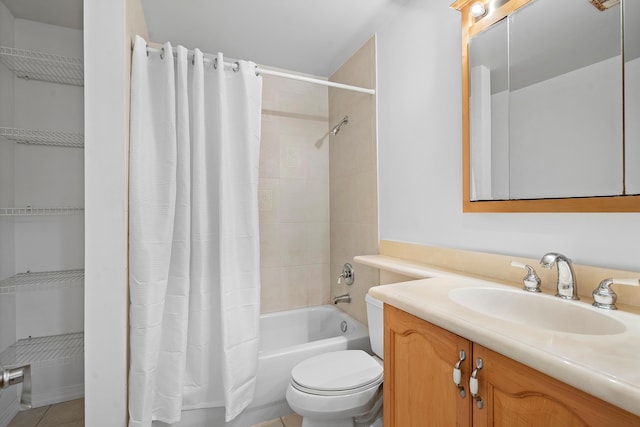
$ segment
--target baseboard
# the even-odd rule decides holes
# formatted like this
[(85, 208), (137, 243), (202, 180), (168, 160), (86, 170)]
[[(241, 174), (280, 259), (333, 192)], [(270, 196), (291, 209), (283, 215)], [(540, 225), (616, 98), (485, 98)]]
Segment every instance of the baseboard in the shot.
[(84, 397), (84, 384), (75, 384), (77, 385), (66, 386), (48, 390), (46, 392), (34, 394), (32, 396), (32, 408), (49, 405), (77, 399)]

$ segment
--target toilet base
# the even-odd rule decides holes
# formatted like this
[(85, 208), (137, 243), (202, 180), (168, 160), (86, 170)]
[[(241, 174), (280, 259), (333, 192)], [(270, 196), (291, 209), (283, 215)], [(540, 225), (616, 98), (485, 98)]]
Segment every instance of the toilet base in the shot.
[(354, 418), (347, 419), (343, 420), (325, 420), (311, 419), (307, 417), (303, 417), (302, 427), (383, 427), (382, 417), (379, 418), (373, 421), (373, 424), (368, 423), (366, 424), (355, 423)]
[[(302, 427), (383, 427), (383, 398), (382, 387), (379, 387), (374, 398), (368, 402), (368, 408), (360, 407), (360, 410), (365, 409), (364, 413), (354, 416), (353, 415), (343, 418), (334, 413), (332, 418), (330, 414), (324, 413), (319, 417), (315, 414), (302, 411), (297, 407), (291, 408), (300, 411), (303, 418)], [(347, 412), (342, 412), (342, 416), (346, 416)], [(328, 414), (330, 418), (327, 419)]]
[(302, 427), (355, 427), (353, 417), (346, 419), (339, 420), (341, 419), (324, 420), (318, 419), (312, 419), (308, 417), (303, 417)]

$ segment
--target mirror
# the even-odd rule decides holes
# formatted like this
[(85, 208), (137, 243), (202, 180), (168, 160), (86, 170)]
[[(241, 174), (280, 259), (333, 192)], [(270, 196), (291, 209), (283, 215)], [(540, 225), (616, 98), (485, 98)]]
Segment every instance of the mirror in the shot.
[(625, 1), (623, 5), (624, 19), (624, 58), (625, 124), (624, 128), (625, 154), (625, 182), (627, 194), (640, 194), (640, 147), (640, 1)]
[[(640, 158), (640, 124), (636, 117), (640, 117), (640, 71), (638, 23), (640, 2), (608, 0), (522, 0), (473, 2), (460, 0), (452, 5), (462, 12), (463, 54), (463, 122), (464, 212), (640, 211), (640, 163), (633, 160)], [(474, 18), (469, 11), (473, 3), (485, 4), (487, 13)], [(622, 49), (622, 16), (625, 20), (624, 59)]]

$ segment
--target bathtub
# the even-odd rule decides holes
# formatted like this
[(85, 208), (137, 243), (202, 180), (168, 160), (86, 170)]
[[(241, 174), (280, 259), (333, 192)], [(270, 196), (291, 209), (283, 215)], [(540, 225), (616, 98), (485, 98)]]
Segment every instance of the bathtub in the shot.
[[(350, 349), (359, 349), (371, 353), (367, 327), (332, 305), (318, 306), (264, 314), (260, 318), (260, 347), (255, 397), (253, 403), (231, 423), (224, 423), (224, 408), (215, 408), (184, 411), (182, 415), (182, 421), (171, 426), (189, 427), (204, 426), (246, 427), (256, 423), (292, 413), (286, 402), (285, 395), (290, 378), (290, 372), (295, 365), (312, 356), (326, 352)], [(153, 426), (166, 426), (166, 424), (154, 422)]]

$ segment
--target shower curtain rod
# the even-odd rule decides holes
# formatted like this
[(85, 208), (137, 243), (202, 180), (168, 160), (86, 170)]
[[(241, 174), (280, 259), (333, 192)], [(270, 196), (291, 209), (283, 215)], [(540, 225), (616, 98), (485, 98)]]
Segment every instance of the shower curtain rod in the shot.
[[(306, 82), (331, 87), (374, 95), (376, 90), (334, 82), (330, 81), (298, 75), (263, 68), (257, 64), (255, 71), (257, 75), (268, 75)], [(162, 48), (158, 48), (147, 45), (147, 52), (163, 53), (164, 49)], [(224, 65), (230, 67), (237, 67), (237, 62), (225, 62)], [(205, 63), (212, 63), (214, 60), (208, 57), (204, 58)], [(189, 56), (193, 55), (193, 51), (189, 50)], [(174, 57), (178, 54), (174, 51)]]

